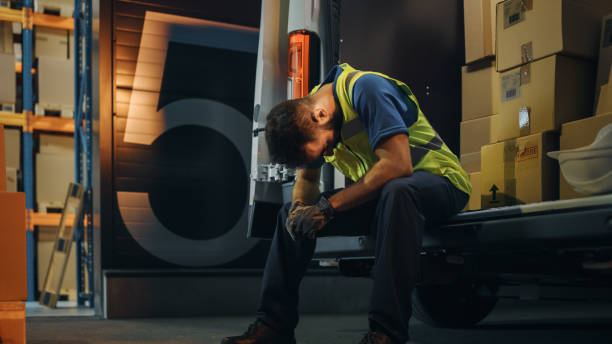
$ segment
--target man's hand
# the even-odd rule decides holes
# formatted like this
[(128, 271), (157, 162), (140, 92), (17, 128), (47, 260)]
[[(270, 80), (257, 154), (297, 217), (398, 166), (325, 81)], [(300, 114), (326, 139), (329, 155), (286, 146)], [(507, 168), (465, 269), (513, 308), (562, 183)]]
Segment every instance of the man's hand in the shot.
[(317, 232), (327, 224), (334, 217), (334, 210), (327, 199), (322, 195), (318, 202), (314, 205), (308, 205), (298, 202), (294, 202), (289, 213), (286, 223), (286, 227), (293, 240), (301, 240), (306, 238), (313, 239), (316, 237)]

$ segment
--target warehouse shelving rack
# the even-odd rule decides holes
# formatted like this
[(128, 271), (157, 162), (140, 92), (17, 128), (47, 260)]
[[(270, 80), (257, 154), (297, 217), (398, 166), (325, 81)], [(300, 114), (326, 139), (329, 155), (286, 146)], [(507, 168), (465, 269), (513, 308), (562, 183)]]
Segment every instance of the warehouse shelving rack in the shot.
[[(84, 185), (86, 194), (82, 219), (78, 221), (78, 227), (75, 231), (75, 239), (77, 243), (77, 304), (93, 307), (93, 299), (92, 196), (92, 122), (91, 99), (91, 25), (92, 17), (91, 0), (75, 0), (74, 17), (62, 17), (33, 12), (33, 0), (25, 0), (21, 10), (0, 7), (0, 20), (21, 23), (22, 27), (22, 63), (17, 63), (16, 71), (21, 71), (23, 82), (23, 109), (21, 113), (0, 112), (0, 123), (8, 126), (21, 127), (23, 134), (23, 183), (26, 196), (26, 221), (28, 300), (35, 301), (35, 251), (34, 226), (58, 226), (61, 214), (42, 214), (34, 212), (33, 131), (42, 131), (64, 133), (73, 133), (75, 146), (75, 176), (76, 182)], [(34, 26), (73, 30), (75, 39), (74, 55), (75, 59), (75, 108), (74, 119), (38, 116), (33, 115), (34, 100), (33, 89), (33, 30)]]

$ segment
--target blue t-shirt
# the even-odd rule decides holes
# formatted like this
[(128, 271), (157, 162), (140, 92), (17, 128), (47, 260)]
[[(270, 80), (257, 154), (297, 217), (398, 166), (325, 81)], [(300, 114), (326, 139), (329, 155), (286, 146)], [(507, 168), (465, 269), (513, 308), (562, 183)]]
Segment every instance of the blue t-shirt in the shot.
[[(353, 106), (364, 126), (373, 151), (378, 143), (385, 137), (401, 133), (409, 134), (408, 127), (415, 123), (418, 117), (418, 111), (415, 103), (407, 96), (391, 81), (375, 74), (365, 74), (357, 79), (352, 90)], [(342, 73), (343, 69), (336, 65), (332, 69), (321, 84), (333, 83), (333, 94), (337, 104), (340, 105), (336, 91), (336, 83), (338, 76)], [(307, 165), (308, 169), (319, 167), (324, 163), (322, 157)]]
[[(418, 117), (418, 111), (416, 105), (405, 93), (391, 81), (375, 74), (365, 74), (357, 79), (353, 87), (352, 93), (353, 106), (356, 111), (366, 130), (372, 150), (385, 137), (400, 133), (408, 134), (408, 127), (415, 123)], [(333, 93), (337, 103), (339, 104), (336, 92), (336, 81), (342, 70), (339, 66), (334, 66), (324, 81), (323, 84), (333, 81)]]

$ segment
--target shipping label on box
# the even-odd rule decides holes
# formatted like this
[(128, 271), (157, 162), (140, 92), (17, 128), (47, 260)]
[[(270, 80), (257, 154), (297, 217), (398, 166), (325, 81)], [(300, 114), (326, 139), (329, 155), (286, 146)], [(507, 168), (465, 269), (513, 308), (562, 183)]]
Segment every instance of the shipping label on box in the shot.
[(559, 129), (562, 123), (580, 119), (591, 113), (593, 92), (593, 63), (588, 61), (555, 55), (499, 74), (500, 82), (500, 108), (493, 136), (493, 141), (501, 141), (546, 131)]
[[(590, 145), (592, 144), (600, 129), (609, 124), (612, 123), (612, 113), (609, 114), (591, 117), (589, 118), (563, 124), (561, 129), (560, 144), (560, 150), (566, 150), (579, 148)], [(574, 191), (561, 173), (559, 180), (560, 180), (560, 199), (571, 199), (588, 196)]]
[(563, 54), (592, 59), (597, 57), (601, 18), (612, 9), (612, 1), (606, 0), (592, 0), (588, 4), (581, 0), (507, 0), (497, 5), (497, 21), (496, 48), (497, 70), (502, 72), (532, 61), (556, 54)]
[(481, 152), (481, 176), (482, 180), (481, 191), (482, 208), (489, 208), (510, 205), (531, 203), (556, 199), (558, 195), (558, 168), (556, 161), (546, 156), (547, 151), (557, 150), (558, 144), (558, 137), (555, 133), (547, 132), (484, 146)]

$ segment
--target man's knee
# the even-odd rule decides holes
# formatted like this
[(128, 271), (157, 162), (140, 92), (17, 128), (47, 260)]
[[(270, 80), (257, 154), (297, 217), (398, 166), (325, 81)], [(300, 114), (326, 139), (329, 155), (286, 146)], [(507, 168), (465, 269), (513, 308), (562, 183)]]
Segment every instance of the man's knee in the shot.
[(408, 177), (394, 179), (386, 183), (383, 187), (381, 191), (381, 199), (394, 199), (399, 198), (404, 199), (409, 198), (407, 199), (413, 200), (416, 195), (416, 188), (408, 181)]
[(290, 208), (291, 208), (291, 203), (285, 203), (280, 209), (278, 214), (279, 218), (283, 220), (283, 223), (288, 216)]

